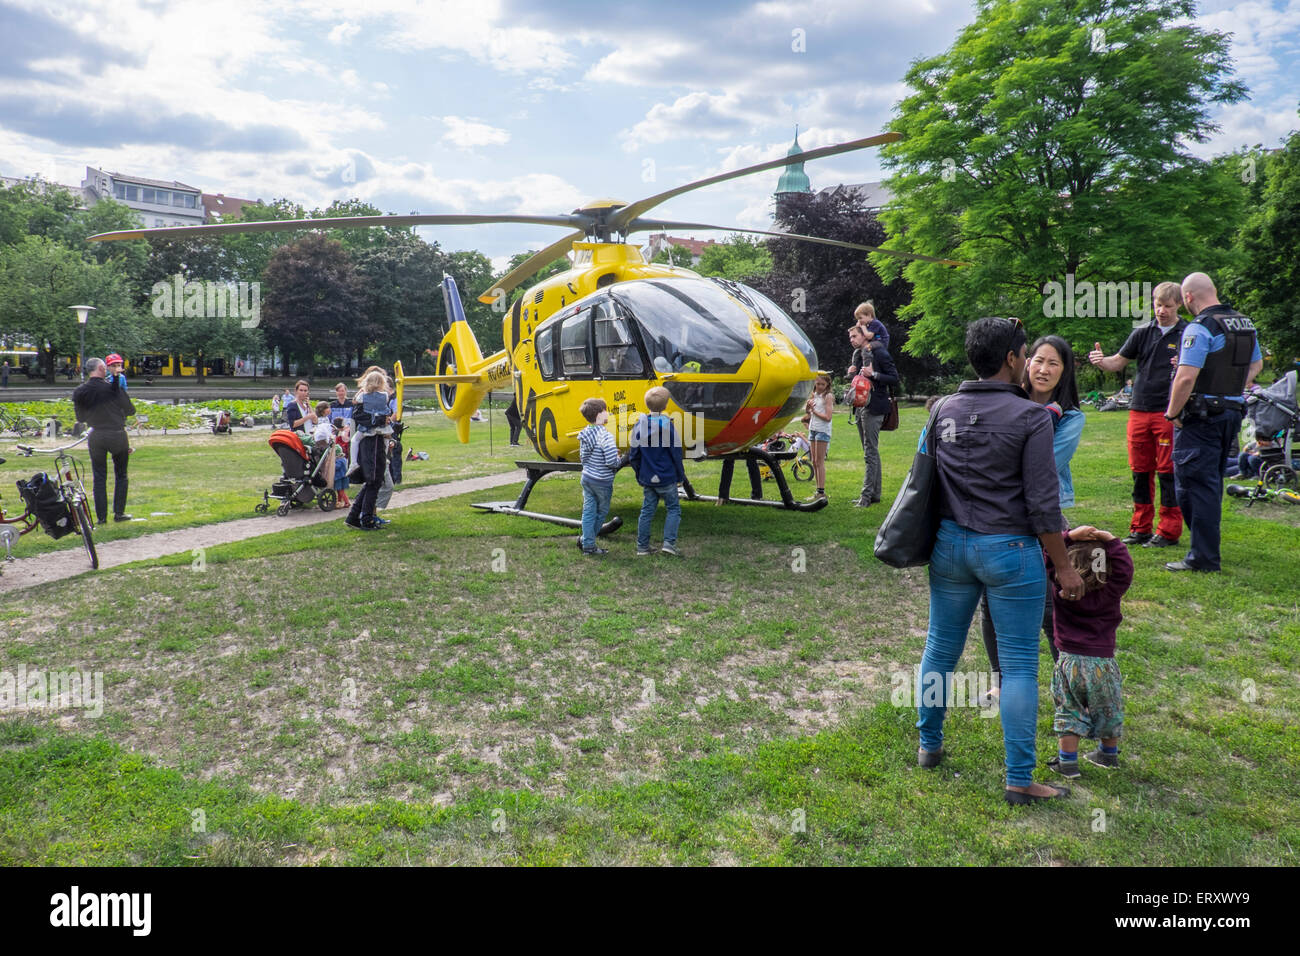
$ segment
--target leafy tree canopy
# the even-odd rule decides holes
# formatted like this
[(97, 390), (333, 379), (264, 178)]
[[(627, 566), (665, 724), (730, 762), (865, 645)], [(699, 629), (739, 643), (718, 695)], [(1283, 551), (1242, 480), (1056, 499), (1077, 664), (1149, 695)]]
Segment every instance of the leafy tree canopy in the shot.
[(1190, 0), (980, 0), (975, 21), (964, 29), (948, 52), (914, 63), (904, 78), (909, 90), (889, 128), (904, 137), (884, 150), (895, 202), (883, 215), (894, 248), (969, 261), (961, 268), (873, 257), (885, 275), (906, 274), (915, 291), (902, 316), (916, 321), (908, 349), (956, 357), (962, 352), (964, 324), (982, 315), (1014, 315), (1026, 320), (1033, 334), (1053, 330), (1080, 344), (1120, 336), (1131, 324), (1131, 316), (1046, 316), (1046, 282), (1162, 282), (1198, 269), (1211, 272), (1225, 261), (1224, 225), (1239, 198), (1223, 169), (1191, 157), (1186, 144), (1204, 141), (1213, 129), (1207, 107), (1242, 99), (1245, 89), (1231, 80), (1228, 36), (1191, 25), (1194, 9)]

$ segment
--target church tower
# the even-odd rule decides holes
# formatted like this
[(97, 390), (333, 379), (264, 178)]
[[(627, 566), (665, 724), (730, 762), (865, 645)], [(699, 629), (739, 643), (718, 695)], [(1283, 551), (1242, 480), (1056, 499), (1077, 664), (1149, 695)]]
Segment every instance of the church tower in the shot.
[[(784, 201), (794, 195), (812, 193), (810, 181), (804, 170), (803, 162), (795, 162), (786, 166), (779, 179), (774, 197), (778, 214)], [(787, 153), (788, 157), (804, 153), (798, 142), (797, 126), (796, 128), (795, 139)]]

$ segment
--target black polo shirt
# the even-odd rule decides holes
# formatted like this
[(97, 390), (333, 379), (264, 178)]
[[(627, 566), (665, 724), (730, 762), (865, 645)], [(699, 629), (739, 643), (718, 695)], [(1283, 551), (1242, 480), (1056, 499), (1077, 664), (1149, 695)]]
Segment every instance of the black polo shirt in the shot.
[(1163, 412), (1167, 410), (1171, 383), (1177, 364), (1182, 334), (1188, 323), (1180, 318), (1165, 331), (1153, 318), (1150, 323), (1133, 331), (1118, 353), (1124, 358), (1137, 361), (1137, 373), (1131, 405), (1132, 410), (1147, 412)]

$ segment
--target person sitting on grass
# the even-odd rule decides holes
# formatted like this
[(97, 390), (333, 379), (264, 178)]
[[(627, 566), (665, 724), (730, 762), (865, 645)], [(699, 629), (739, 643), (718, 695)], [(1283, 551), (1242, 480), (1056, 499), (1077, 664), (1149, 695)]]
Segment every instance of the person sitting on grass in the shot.
[(582, 464), (581, 483), (583, 494), (582, 529), (579, 543), (584, 554), (591, 556), (606, 555), (608, 551), (597, 546), (596, 538), (609, 513), (616, 470), (621, 460), (613, 435), (604, 427), (609, 417), (604, 399), (591, 398), (581, 403), (580, 412), (589, 424), (579, 432), (580, 460)]
[(670, 418), (663, 414), (670, 396), (666, 388), (656, 386), (645, 392), (644, 401), (649, 413), (641, 416), (635, 424), (629, 439), (630, 448), (624, 463), (632, 466), (643, 489), (643, 504), (638, 521), (637, 556), (651, 555), (650, 540), (652, 522), (660, 500), (665, 504), (662, 553), (673, 556), (681, 556), (676, 546), (681, 514), (677, 485), (685, 480), (682, 442)]
[(1061, 654), (1053, 670), (1051, 689), (1056, 708), (1053, 727), (1059, 738), (1059, 753), (1047, 763), (1052, 770), (1067, 778), (1079, 778), (1078, 750), (1079, 738), (1096, 739), (1100, 746), (1084, 758), (1095, 765), (1109, 769), (1119, 768), (1118, 745), (1124, 719), (1121, 677), (1115, 656), (1117, 626), (1122, 622), (1121, 599), (1133, 581), (1133, 561), (1125, 545), (1114, 535), (1087, 525), (1066, 532), (1067, 556), (1084, 583), (1084, 596), (1076, 601), (1064, 600), (1055, 586), (1055, 569), (1048, 567), (1054, 606), (1054, 641)]

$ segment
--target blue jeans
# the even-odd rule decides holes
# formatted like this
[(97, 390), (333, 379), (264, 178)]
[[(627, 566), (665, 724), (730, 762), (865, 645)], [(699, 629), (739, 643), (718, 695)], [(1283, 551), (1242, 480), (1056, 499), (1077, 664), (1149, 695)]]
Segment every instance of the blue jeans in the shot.
[[(916, 688), (921, 748), (933, 752), (941, 750), (949, 681), (963, 650), (981, 590), (986, 590), (995, 625), (1001, 676), (1000, 709), (1009, 786), (1029, 786), (1035, 764), (1035, 739), (1038, 703), (1038, 632), (1042, 620), (1046, 588), (1046, 575), (1041, 547), (1036, 536), (983, 534), (965, 529), (949, 519), (942, 520), (929, 567), (930, 593), (929, 629), (921, 666), (921, 685)], [(943, 675), (944, 701), (937, 703), (923, 695), (928, 675)]]
[(665, 503), (666, 515), (663, 530), (663, 540), (665, 544), (675, 545), (681, 517), (681, 510), (676, 483), (672, 483), (660, 486), (643, 486), (643, 503), (638, 522), (637, 545), (639, 551), (649, 550), (652, 521), (660, 499)]
[(583, 479), (581, 483), (583, 494), (581, 545), (584, 551), (590, 551), (596, 547), (596, 537), (610, 511), (613, 487), (613, 480), (607, 483), (595, 482)]
[(1220, 533), (1223, 487), (1223, 464), (1242, 421), (1242, 411), (1230, 409), (1204, 419), (1185, 418), (1182, 427), (1175, 429), (1172, 454), (1173, 460), (1176, 499), (1190, 533), (1190, 548), (1184, 560), (1197, 569), (1215, 571), (1220, 570)]

